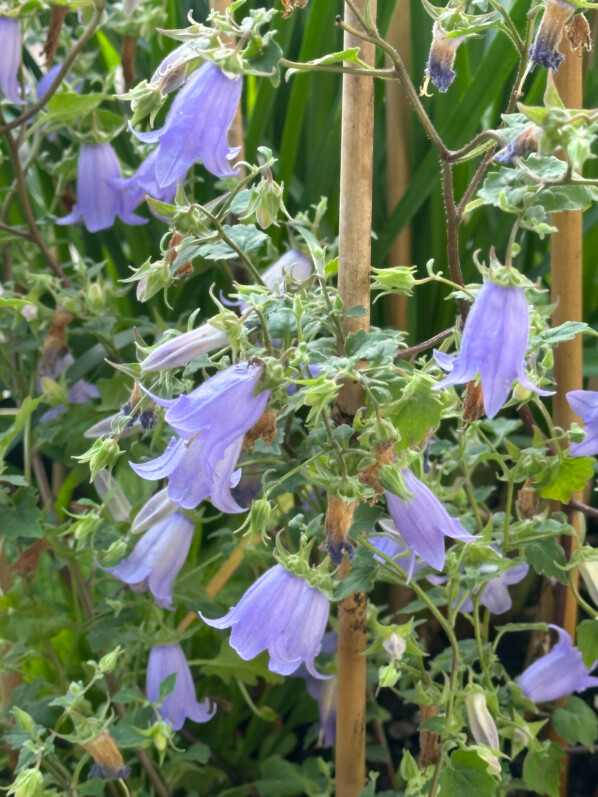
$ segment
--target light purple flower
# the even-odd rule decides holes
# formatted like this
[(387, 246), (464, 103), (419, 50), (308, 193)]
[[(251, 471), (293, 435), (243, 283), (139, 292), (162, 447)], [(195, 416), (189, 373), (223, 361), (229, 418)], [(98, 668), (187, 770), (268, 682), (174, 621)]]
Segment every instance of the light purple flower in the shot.
[[(99, 398), (100, 394), (98, 388), (94, 385), (80, 378), (68, 391), (68, 404), (83, 404), (88, 403), (93, 399)], [(41, 416), (41, 422), (46, 423), (56, 418), (61, 414), (67, 411), (66, 405), (59, 405), (48, 410)]]
[(191, 331), (169, 339), (159, 346), (147, 356), (141, 365), (144, 370), (157, 371), (183, 365), (200, 356), (227, 345), (229, 341), (228, 335), (223, 331), (217, 329), (208, 322)]
[(152, 496), (135, 516), (131, 526), (131, 530), (133, 534), (137, 534), (147, 530), (156, 524), (161, 522), (172, 515), (179, 507), (168, 498), (167, 489), (166, 487)]
[(209, 495), (214, 505), (223, 512), (236, 513), (244, 511), (232, 498), (230, 491), (239, 481), (241, 471), (234, 472), (245, 434), (259, 419), (266, 406), (270, 391), (266, 390), (254, 395), (264, 370), (260, 365), (241, 363), (230, 367), (218, 373), (189, 394), (173, 400), (165, 400), (152, 396), (160, 405), (168, 407), (165, 417), (166, 422), (180, 435), (180, 439), (172, 438), (164, 454), (148, 463), (132, 464), (133, 470), (144, 479), (157, 480), (168, 477), (168, 498), (185, 509), (194, 508)]
[[(332, 746), (336, 738), (336, 723), (338, 696), (338, 678), (333, 674), (329, 679), (315, 678), (309, 674), (305, 665), (301, 665), (294, 675), (304, 679), (308, 694), (317, 702), (320, 720), (319, 737), (318, 743), (321, 748), (328, 748)], [(337, 653), (337, 632), (332, 631), (324, 634), (321, 647), (321, 653), (332, 655)]]
[(135, 546), (131, 554), (114, 567), (104, 569), (133, 588), (137, 592), (142, 592), (149, 588), (157, 605), (166, 609), (173, 609), (172, 600), (172, 585), (186, 559), (193, 536), (193, 524), (184, 516), (177, 512), (148, 530)]
[(128, 178), (120, 177), (112, 181), (112, 185), (116, 188), (123, 191), (123, 202), (127, 213), (131, 213), (142, 201), (147, 196), (166, 203), (170, 202), (175, 195), (177, 187), (177, 180), (162, 188), (157, 181), (155, 171), (158, 153), (158, 149), (154, 149), (142, 162), (135, 174)]
[(400, 535), (411, 552), (416, 554), (436, 570), (442, 570), (445, 558), (444, 535), (466, 542), (476, 539), (465, 530), (459, 521), (449, 515), (444, 507), (428, 487), (413, 475), (409, 469), (403, 469), (402, 475), (405, 486), (412, 498), (405, 500), (387, 491), (385, 493), (388, 510)]
[[(490, 612), (495, 615), (500, 615), (510, 610), (512, 606), (512, 600), (508, 590), (508, 586), (518, 583), (526, 577), (529, 570), (529, 564), (525, 564), (515, 565), (502, 571), (495, 577), (488, 581), (481, 594), (480, 603), (489, 609)], [(462, 606), (460, 611), (467, 612), (473, 610), (473, 603), (469, 597)]]
[(584, 422), (585, 436), (584, 440), (579, 443), (572, 443), (570, 450), (570, 456), (576, 457), (593, 456), (598, 454), (598, 392), (586, 390), (575, 390), (567, 393), (566, 396), (569, 404), (575, 413), (581, 417)]
[(571, 637), (565, 630), (554, 624), (548, 626), (558, 632), (559, 640), (549, 653), (540, 658), (524, 671), (519, 680), (519, 684), (525, 697), (536, 703), (550, 702), (573, 692), (579, 692), (591, 687), (598, 686), (598, 678), (590, 675), (590, 671), (583, 662), (582, 654), (572, 643)]
[(126, 223), (132, 225), (144, 224), (147, 220), (136, 216), (125, 204), (123, 191), (114, 184), (121, 176), (118, 160), (114, 151), (109, 143), (98, 145), (83, 145), (79, 154), (77, 180), (77, 194), (78, 200), (70, 214), (57, 220), (59, 225), (76, 224), (82, 220), (89, 231), (94, 232), (111, 227), (117, 215)]
[(224, 177), (236, 174), (228, 162), (239, 152), (238, 148), (229, 148), (227, 133), (232, 122), (241, 96), (242, 82), (241, 78), (232, 79), (225, 76), (219, 68), (208, 62), (192, 74), (175, 98), (167, 116), (165, 125), (160, 129), (145, 133), (132, 132), (142, 141), (149, 143), (159, 143), (156, 157), (155, 174), (158, 186), (166, 187), (182, 179), (197, 160), (201, 159), (206, 169), (217, 177)]
[(311, 675), (316, 678), (324, 678), (315, 668), (314, 660), (320, 651), (323, 635), (329, 615), (329, 602), (325, 595), (319, 590), (277, 564), (260, 577), (249, 589), (238, 604), (221, 619), (207, 619), (200, 613), (203, 620), (209, 625), (216, 628), (232, 628), (230, 644), (242, 659), (250, 660), (266, 649), (270, 655), (269, 669), (273, 672), (290, 676), (303, 662)]
[(12, 103), (19, 104), (24, 103), (18, 78), (18, 74), (21, 61), (21, 38), (19, 24), (17, 19), (0, 16), (0, 88), (2, 92)]
[(208, 698), (201, 703), (196, 700), (195, 689), (190, 670), (181, 647), (177, 642), (171, 645), (159, 646), (154, 646), (151, 650), (148, 662), (147, 675), (147, 698), (154, 703), (159, 703), (160, 684), (172, 674), (176, 673), (176, 680), (174, 690), (163, 699), (160, 710), (160, 714), (163, 719), (171, 724), (173, 730), (180, 730), (187, 718), (199, 723), (207, 722), (213, 717), (217, 707), (211, 708)]
[(469, 314), (464, 328), (461, 351), (453, 357), (434, 349), (434, 356), (438, 365), (450, 374), (432, 389), (437, 390), (453, 385), (467, 383), (480, 374), (486, 415), (492, 419), (507, 400), (512, 384), (516, 379), (526, 388), (540, 395), (552, 395), (553, 391), (541, 390), (529, 380), (524, 370), (529, 330), (529, 311), (524, 289), (517, 287), (506, 287), (490, 282), (485, 282), (479, 292)]

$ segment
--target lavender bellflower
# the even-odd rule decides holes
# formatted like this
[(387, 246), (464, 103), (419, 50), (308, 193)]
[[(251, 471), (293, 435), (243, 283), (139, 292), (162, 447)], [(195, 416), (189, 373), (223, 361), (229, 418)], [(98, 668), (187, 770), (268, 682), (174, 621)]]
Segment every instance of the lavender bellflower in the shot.
[(269, 669), (273, 672), (289, 676), (304, 662), (308, 672), (315, 678), (324, 678), (315, 668), (314, 660), (320, 651), (323, 636), (329, 613), (329, 602), (325, 595), (319, 590), (277, 564), (260, 577), (249, 589), (238, 604), (220, 619), (208, 619), (199, 614), (207, 624), (216, 628), (232, 628), (230, 644), (243, 660), (250, 660), (266, 649), (270, 655)]
[(192, 74), (175, 98), (162, 128), (145, 133), (134, 133), (139, 140), (150, 143), (159, 143), (155, 165), (155, 175), (158, 186), (164, 188), (182, 179), (197, 160), (201, 159), (206, 169), (217, 177), (224, 177), (236, 174), (228, 162), (238, 153), (238, 149), (228, 147), (227, 132), (232, 122), (239, 102), (242, 86), (241, 78), (230, 79), (215, 65), (208, 62)]
[(112, 181), (112, 185), (116, 188), (123, 191), (123, 201), (126, 212), (131, 213), (142, 201), (146, 196), (167, 203), (172, 200), (176, 192), (177, 184), (176, 180), (169, 184), (162, 187), (158, 184), (155, 171), (158, 154), (158, 149), (154, 149), (142, 162), (137, 171), (131, 178), (117, 178)]
[(245, 433), (257, 422), (266, 406), (270, 390), (255, 395), (263, 370), (261, 366), (243, 363), (231, 366), (215, 375), (189, 394), (168, 401), (152, 396), (160, 405), (168, 407), (165, 417), (166, 422), (180, 435), (180, 439), (172, 438), (164, 454), (148, 463), (132, 464), (133, 470), (144, 479), (157, 480), (168, 477), (168, 497), (183, 508), (192, 509), (209, 495), (214, 505), (223, 512), (232, 513), (245, 511), (232, 499), (230, 489), (238, 483), (240, 472), (234, 473)]
[(172, 600), (172, 585), (185, 560), (189, 550), (193, 534), (193, 523), (178, 512), (150, 528), (138, 542), (129, 556), (113, 567), (105, 569), (113, 575), (129, 585), (138, 593), (149, 588), (157, 605), (166, 609), (173, 609)]
[(585, 433), (585, 437), (583, 441), (579, 443), (572, 443), (570, 450), (570, 455), (576, 457), (593, 456), (598, 454), (598, 391), (577, 390), (566, 393), (567, 400), (574, 412), (581, 417), (584, 422)]
[(70, 214), (57, 220), (59, 225), (76, 224), (82, 220), (89, 231), (94, 232), (111, 227), (117, 215), (128, 225), (144, 224), (147, 220), (138, 217), (125, 205), (123, 189), (116, 187), (115, 182), (122, 178), (117, 157), (109, 142), (99, 145), (83, 145), (79, 156), (77, 176), (77, 201)]
[(411, 498), (405, 500), (387, 491), (385, 493), (388, 510), (400, 535), (411, 552), (416, 554), (436, 570), (442, 570), (445, 559), (444, 537), (448, 536), (466, 542), (473, 540), (473, 536), (466, 531), (458, 520), (450, 516), (442, 504), (427, 486), (414, 476), (409, 469), (403, 469), (402, 476), (406, 489), (412, 494)]
[(517, 287), (506, 287), (490, 282), (485, 282), (479, 292), (468, 315), (463, 334), (461, 351), (454, 357), (434, 349), (434, 356), (438, 365), (450, 374), (432, 388), (436, 390), (453, 385), (467, 383), (480, 374), (484, 398), (484, 406), (487, 417), (494, 418), (508, 398), (512, 383), (517, 379), (524, 387), (541, 395), (551, 395), (552, 391), (541, 390), (529, 380), (525, 373), (525, 355), (527, 347), (529, 330), (529, 312), (524, 289)]
[(147, 698), (154, 703), (159, 703), (160, 684), (172, 674), (176, 673), (175, 689), (163, 699), (160, 711), (161, 717), (172, 726), (173, 730), (180, 730), (187, 718), (199, 723), (207, 722), (213, 717), (217, 707), (211, 708), (209, 699), (198, 703), (190, 670), (181, 647), (178, 643), (167, 645), (155, 646), (151, 649), (147, 671)]
[(158, 371), (183, 365), (200, 356), (227, 345), (229, 341), (228, 335), (223, 331), (217, 329), (208, 322), (195, 329), (167, 340), (151, 352), (142, 363), (142, 369), (150, 371)]
[(23, 103), (18, 75), (21, 59), (21, 39), (19, 23), (17, 19), (0, 16), (0, 50), (2, 54), (0, 61), (0, 88), (2, 92), (12, 103), (19, 104)]
[(551, 624), (548, 626), (558, 632), (559, 640), (549, 653), (539, 659), (524, 671), (519, 680), (519, 685), (525, 697), (536, 703), (550, 702), (573, 692), (579, 692), (591, 687), (598, 686), (598, 677), (590, 676), (590, 671), (583, 662), (581, 651), (573, 645), (570, 635), (563, 629), (556, 625)]

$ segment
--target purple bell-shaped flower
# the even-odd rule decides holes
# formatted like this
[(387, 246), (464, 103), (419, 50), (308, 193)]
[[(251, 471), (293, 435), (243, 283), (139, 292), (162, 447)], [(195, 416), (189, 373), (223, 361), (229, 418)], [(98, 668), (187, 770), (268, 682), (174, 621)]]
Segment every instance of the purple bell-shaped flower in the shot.
[(176, 512), (148, 530), (138, 542), (129, 556), (113, 567), (104, 569), (133, 588), (137, 592), (142, 592), (149, 588), (157, 605), (166, 609), (173, 609), (172, 600), (172, 585), (185, 561), (191, 544), (193, 533), (193, 523), (183, 515)]
[(203, 620), (209, 625), (216, 628), (232, 628), (230, 643), (242, 659), (250, 660), (266, 649), (270, 655), (269, 670), (284, 675), (291, 675), (303, 662), (308, 672), (316, 678), (324, 678), (315, 668), (314, 661), (320, 650), (329, 612), (329, 601), (321, 591), (277, 564), (260, 577), (249, 589), (238, 604), (220, 619), (207, 619), (200, 613)]
[(19, 23), (17, 19), (0, 16), (0, 88), (2, 92), (12, 103), (19, 104), (24, 103), (18, 78), (18, 73), (21, 61), (21, 39)]
[(566, 398), (573, 411), (579, 415), (584, 422), (585, 436), (584, 440), (579, 443), (572, 443), (570, 450), (570, 456), (577, 457), (593, 456), (598, 454), (598, 391), (576, 390), (567, 393)]
[(172, 725), (173, 730), (180, 730), (187, 718), (199, 723), (207, 722), (213, 717), (217, 707), (211, 708), (209, 699), (198, 703), (190, 670), (181, 647), (178, 643), (167, 645), (155, 646), (151, 649), (147, 671), (147, 698), (154, 703), (158, 703), (161, 683), (172, 674), (176, 673), (175, 689), (163, 699), (160, 711), (161, 718)]
[(126, 224), (133, 225), (145, 224), (147, 220), (140, 218), (125, 206), (123, 190), (114, 184), (122, 177), (116, 153), (108, 142), (100, 145), (83, 145), (79, 154), (77, 177), (77, 201), (70, 214), (57, 220), (59, 225), (75, 224), (82, 221), (90, 232), (94, 232), (111, 227), (118, 215)]
[(526, 388), (540, 395), (552, 395), (553, 391), (542, 390), (532, 383), (525, 373), (525, 356), (527, 348), (529, 331), (529, 312), (524, 289), (517, 287), (506, 287), (490, 282), (485, 282), (477, 295), (467, 319), (463, 333), (461, 351), (454, 357), (434, 349), (434, 356), (438, 365), (450, 374), (432, 388), (438, 390), (451, 385), (465, 384), (480, 374), (486, 415), (492, 419), (507, 400), (513, 382), (517, 380)]
[(207, 63), (191, 75), (177, 94), (168, 113), (165, 124), (162, 128), (145, 133), (133, 132), (139, 140), (149, 143), (159, 143), (155, 164), (155, 175), (158, 186), (164, 188), (182, 180), (194, 163), (201, 158), (206, 169), (217, 177), (224, 177), (236, 174), (229, 162), (238, 152), (238, 148), (230, 148), (227, 139), (228, 130), (234, 118), (241, 94), (242, 78), (229, 78), (215, 65)]
[(541, 703), (555, 700), (571, 693), (583, 691), (588, 688), (598, 686), (598, 677), (590, 676), (590, 671), (583, 662), (581, 652), (573, 645), (571, 637), (565, 630), (556, 625), (551, 624), (548, 626), (558, 632), (559, 640), (549, 653), (539, 659), (527, 668), (519, 678), (519, 685), (525, 697), (536, 703)]

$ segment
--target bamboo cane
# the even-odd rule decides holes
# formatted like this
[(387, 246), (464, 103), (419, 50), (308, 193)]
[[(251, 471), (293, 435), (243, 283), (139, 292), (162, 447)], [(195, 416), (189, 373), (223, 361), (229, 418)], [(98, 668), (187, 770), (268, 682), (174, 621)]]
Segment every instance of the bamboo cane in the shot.
[[(373, 130), (374, 124), (374, 94), (373, 79), (345, 74), (343, 78), (339, 240), (339, 291), (345, 307), (364, 306), (366, 315), (345, 319), (345, 333), (359, 329), (369, 329), (371, 245)], [(338, 658), (338, 699), (335, 775), (337, 797), (356, 797), (364, 787), (365, 765), (366, 658), (362, 655), (365, 647), (366, 596), (362, 593), (355, 593), (339, 603)], [(338, 403), (343, 411), (351, 417), (362, 403), (362, 397), (355, 385), (348, 384), (343, 387)], [(374, 65), (375, 49), (345, 32), (344, 48), (361, 46), (361, 58)], [(349, 8), (345, 5), (345, 19), (349, 26), (360, 26)], [(351, 568), (346, 558), (342, 568), (342, 576), (346, 576)], [(366, 0), (357, 0), (356, 6), (361, 10), (365, 9)], [(376, 0), (370, 4), (370, 13), (375, 16)]]
[[(582, 321), (582, 211), (569, 211), (552, 215), (552, 222), (559, 230), (551, 236), (551, 277), (552, 283), (551, 300), (558, 303), (552, 317), (553, 327), (568, 320)], [(582, 388), (582, 340), (580, 334), (573, 340), (560, 344), (555, 351), (554, 373), (558, 389), (553, 400), (553, 417), (556, 425), (567, 429), (573, 421), (580, 423), (580, 419), (571, 409), (566, 399), (566, 392)], [(555, 83), (565, 106), (572, 108), (581, 108), (583, 102), (582, 59), (566, 45), (566, 58), (555, 75)], [(555, 596), (554, 622), (560, 625), (574, 637), (577, 623), (577, 603), (571, 589), (559, 585)], [(568, 765), (564, 769), (561, 779), (561, 795), (567, 795)], [(568, 559), (573, 551), (574, 538), (567, 536), (563, 540)], [(570, 512), (569, 520), (576, 529), (580, 528), (580, 513)], [(572, 495), (573, 500), (582, 500), (582, 493)], [(575, 579), (579, 578), (576, 570)]]
[[(387, 191), (388, 211), (392, 212), (406, 191), (409, 183), (409, 131), (410, 121), (408, 96), (399, 81), (388, 81), (386, 85), (386, 141), (388, 186)], [(387, 37), (387, 41), (399, 52), (408, 70), (410, 62), (410, 0), (397, 0)], [(389, 258), (389, 266), (411, 265), (411, 229), (408, 224), (401, 231), (390, 249)], [(391, 323), (394, 329), (407, 330), (407, 297), (402, 295), (394, 295), (390, 297)]]

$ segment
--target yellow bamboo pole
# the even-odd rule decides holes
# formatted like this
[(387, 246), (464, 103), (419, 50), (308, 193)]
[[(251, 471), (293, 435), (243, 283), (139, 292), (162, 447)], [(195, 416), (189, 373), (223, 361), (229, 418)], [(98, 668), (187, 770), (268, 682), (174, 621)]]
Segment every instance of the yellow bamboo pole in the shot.
[[(552, 317), (553, 327), (568, 320), (582, 321), (582, 211), (569, 211), (552, 215), (552, 221), (559, 231), (551, 236), (551, 300), (558, 303)], [(555, 351), (554, 373), (558, 389), (553, 400), (553, 418), (556, 425), (566, 429), (575, 421), (580, 423), (580, 419), (571, 409), (566, 399), (566, 392), (582, 388), (582, 338), (578, 335), (573, 340), (561, 343)], [(556, 86), (565, 105), (571, 108), (581, 108), (583, 103), (583, 82), (582, 59), (566, 43), (566, 56), (555, 76)], [(554, 622), (560, 625), (574, 637), (577, 624), (577, 604), (572, 590), (558, 585), (555, 597)], [(563, 537), (563, 543), (568, 559), (573, 551), (574, 537)], [(562, 797), (567, 794), (568, 759), (560, 783)], [(580, 528), (579, 513), (570, 512), (569, 520), (576, 529)], [(577, 494), (572, 497), (582, 501), (582, 494)]]
[[(386, 85), (386, 141), (388, 186), (387, 191), (388, 212), (392, 212), (407, 190), (410, 175), (409, 162), (409, 131), (410, 125), (409, 102), (406, 92), (399, 81), (388, 81)], [(409, 69), (411, 44), (410, 5), (409, 0), (397, 0), (390, 27), (386, 39), (402, 57), (405, 66)], [(408, 224), (398, 235), (390, 250), (389, 259), (389, 266), (410, 265), (412, 261), (411, 248), (411, 229)], [(390, 296), (391, 320), (393, 328), (403, 330), (407, 329), (407, 296)]]
[[(374, 126), (374, 79), (345, 74), (343, 78), (339, 238), (339, 292), (345, 307), (362, 306), (367, 310), (364, 316), (345, 319), (345, 333), (361, 329), (369, 330), (371, 247), (373, 130)], [(338, 694), (335, 780), (337, 797), (356, 797), (365, 786), (365, 738), (366, 670), (365, 647), (366, 595), (355, 592), (340, 603), (338, 609)], [(337, 402), (339, 409), (348, 417), (353, 417), (364, 399), (356, 385), (345, 384)], [(375, 48), (345, 31), (344, 48), (360, 46), (362, 59), (373, 65), (375, 61)], [(359, 23), (349, 8), (345, 4), (345, 21), (350, 27), (359, 28)], [(341, 574), (346, 577), (351, 567), (345, 557)], [(357, 0), (356, 7), (364, 11), (366, 0)], [(376, 0), (369, 5), (372, 16), (376, 13)]]

